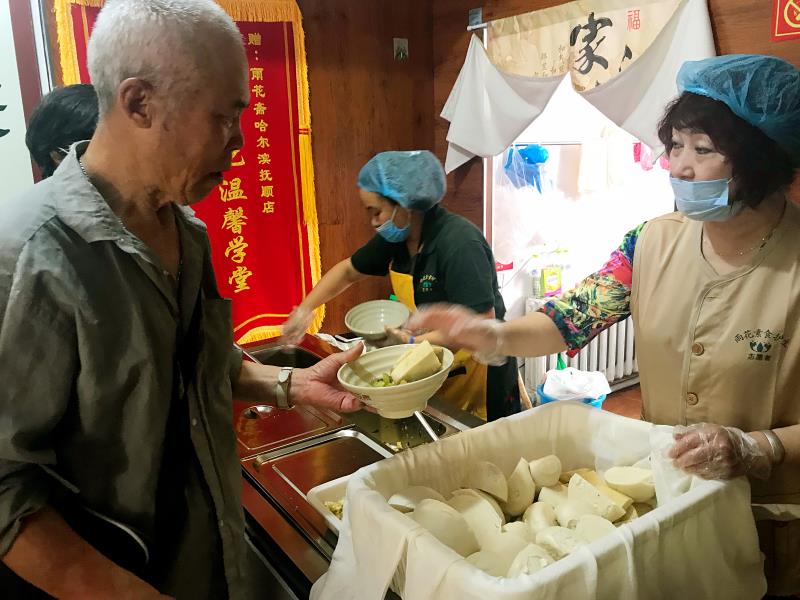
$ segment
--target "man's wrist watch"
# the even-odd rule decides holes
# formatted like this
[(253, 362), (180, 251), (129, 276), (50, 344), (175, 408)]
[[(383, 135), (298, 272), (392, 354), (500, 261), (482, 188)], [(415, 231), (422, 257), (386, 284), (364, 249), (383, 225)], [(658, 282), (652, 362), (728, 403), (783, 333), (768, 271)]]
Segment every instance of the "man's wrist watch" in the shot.
[(276, 393), (277, 407), (281, 409), (289, 409), (293, 407), (293, 405), (289, 398), (289, 394), (291, 381), (291, 376), (293, 371), (293, 367), (282, 367), (278, 374), (276, 388)]

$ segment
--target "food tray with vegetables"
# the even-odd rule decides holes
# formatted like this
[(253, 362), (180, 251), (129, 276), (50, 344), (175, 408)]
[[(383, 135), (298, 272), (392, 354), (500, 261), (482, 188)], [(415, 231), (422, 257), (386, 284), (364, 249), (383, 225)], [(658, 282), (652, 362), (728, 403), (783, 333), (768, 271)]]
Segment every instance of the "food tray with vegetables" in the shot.
[(338, 534), (341, 523), (346, 488), (350, 475), (341, 477), (314, 487), (307, 492), (306, 497), (309, 503), (322, 515), (330, 529)]
[(664, 455), (673, 430), (610, 414), (572, 401), (546, 405), (404, 453), (364, 468), (352, 476), (347, 489), (343, 520), (331, 570), (316, 586), (313, 598), (381, 598), (389, 586), (405, 598), (417, 600), (440, 599), (581, 599), (660, 598), (755, 598), (765, 593), (760, 551), (749, 505), (749, 486), (745, 480), (722, 482), (692, 478), (673, 468)]

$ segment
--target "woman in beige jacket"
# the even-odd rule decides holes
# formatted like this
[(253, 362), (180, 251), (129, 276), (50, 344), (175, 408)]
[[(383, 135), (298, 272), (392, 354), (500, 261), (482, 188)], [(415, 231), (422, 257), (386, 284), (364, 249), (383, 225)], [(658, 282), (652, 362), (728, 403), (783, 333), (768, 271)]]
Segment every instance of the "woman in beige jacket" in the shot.
[(478, 319), (462, 308), (441, 306), (421, 311), (408, 323), (410, 328), (433, 329), (450, 334), (448, 344), (472, 349), (480, 355), (541, 356), (566, 350), (572, 355), (608, 326), (632, 314), (637, 332), (637, 351), (643, 399), (643, 418), (654, 423), (684, 425), (671, 452), (677, 466), (706, 478), (750, 477), (752, 497), (771, 595), (800, 594), (800, 238), (800, 210), (785, 195), (800, 165), (800, 71), (785, 61), (769, 56), (731, 55), (684, 64), (677, 79), (682, 93), (668, 108), (658, 132), (670, 158), (670, 175), (678, 210), (631, 230), (607, 264), (568, 293), (550, 302), (539, 312), (505, 324)]

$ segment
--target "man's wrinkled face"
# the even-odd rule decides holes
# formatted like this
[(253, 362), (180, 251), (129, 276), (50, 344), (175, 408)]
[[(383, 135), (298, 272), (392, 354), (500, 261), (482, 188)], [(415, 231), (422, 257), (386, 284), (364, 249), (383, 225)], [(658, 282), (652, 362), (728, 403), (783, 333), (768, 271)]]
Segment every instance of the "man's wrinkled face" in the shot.
[(223, 172), (230, 168), (233, 152), (242, 148), (244, 142), (240, 125), (240, 117), (249, 100), (247, 64), (243, 54), (228, 42), (228, 52), (223, 51), (226, 45), (222, 44), (216, 57), (205, 64), (206, 71), (195, 78), (172, 98), (164, 98), (162, 109), (153, 124), (155, 143), (151, 147), (158, 181), (153, 182), (167, 199), (180, 204), (191, 204), (201, 200), (223, 181)]

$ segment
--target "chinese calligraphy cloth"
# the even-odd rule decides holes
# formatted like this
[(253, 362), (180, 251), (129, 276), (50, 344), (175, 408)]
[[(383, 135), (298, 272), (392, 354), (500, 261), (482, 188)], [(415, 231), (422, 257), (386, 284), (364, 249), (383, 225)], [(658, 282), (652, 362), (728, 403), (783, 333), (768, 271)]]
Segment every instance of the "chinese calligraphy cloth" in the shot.
[(479, 459), (493, 462), (509, 474), (521, 456), (528, 460), (554, 453), (560, 457), (565, 470), (591, 465), (602, 471), (615, 464), (630, 464), (650, 453), (653, 425), (621, 417), (571, 401), (548, 404), (402, 453), (359, 470), (348, 482), (344, 519), (330, 569), (312, 588), (311, 600), (372, 600), (382, 598), (391, 581), (407, 600), (560, 600), (652, 600), (684, 597), (699, 600), (760, 598), (766, 589), (753, 519), (750, 512), (748, 483), (743, 478), (727, 482), (694, 479), (690, 490), (591, 544), (583, 546), (565, 558), (533, 574), (510, 579), (495, 578), (481, 572), (407, 516), (391, 508), (385, 499), (409, 485), (427, 485), (446, 495), (463, 485), (469, 471)]
[[(242, 595), (243, 519), (240, 501), (241, 482), (231, 424), (231, 381), (241, 366), (241, 355), (232, 348), (230, 302), (217, 294), (204, 225), (185, 208), (174, 211), (181, 234), (183, 269), (178, 287), (148, 246), (129, 233), (79, 168), (76, 151), (83, 153), (86, 142), (74, 146), (54, 175), (5, 205), (0, 227), (0, 450), (0, 556), (5, 553), (18, 535), (22, 520), (74, 485), (81, 503), (136, 530), (150, 545), (158, 577), (150, 582), (174, 597), (199, 598), (217, 594)], [(182, 520), (183, 528), (166, 538), (162, 529)], [(168, 463), (171, 481), (160, 482), (160, 471)], [(181, 507), (166, 515), (160, 508), (173, 501)], [(177, 404), (178, 420), (170, 420), (171, 404)], [(191, 353), (179, 341), (193, 339)], [(165, 504), (166, 485), (174, 497)], [(194, 363), (180, 360), (189, 353)]]
[[(465, 62), (441, 114), (450, 124), (447, 137), (449, 143), (445, 169), (448, 173), (475, 156), (496, 156), (508, 147), (541, 113), (561, 80), (569, 72), (575, 88), (583, 97), (620, 127), (653, 147), (660, 147), (655, 127), (666, 105), (677, 93), (675, 77), (683, 62), (713, 56), (715, 52), (706, 0), (673, 0), (666, 2), (644, 4), (663, 4), (659, 11), (664, 19), (663, 24), (643, 51), (627, 61), (625, 52), (605, 68), (597, 63), (585, 75), (579, 71), (585, 67), (577, 46), (555, 58), (536, 72), (522, 71), (520, 66), (527, 63), (519, 59), (520, 48), (536, 48), (538, 44), (524, 38), (512, 47), (503, 44), (503, 20), (491, 25), (488, 53), (476, 36), (472, 38)], [(532, 13), (543, 28), (552, 13), (561, 19), (556, 29), (562, 30), (558, 37), (548, 34), (547, 54), (558, 55), (560, 45), (566, 48), (569, 44), (570, 30), (586, 21), (587, 3), (574, 3)], [(596, 1), (598, 18), (605, 4), (618, 4)], [(602, 30), (602, 36), (611, 36), (610, 27)], [(567, 17), (551, 11), (567, 11)], [(670, 7), (669, 17), (664, 10)]]

